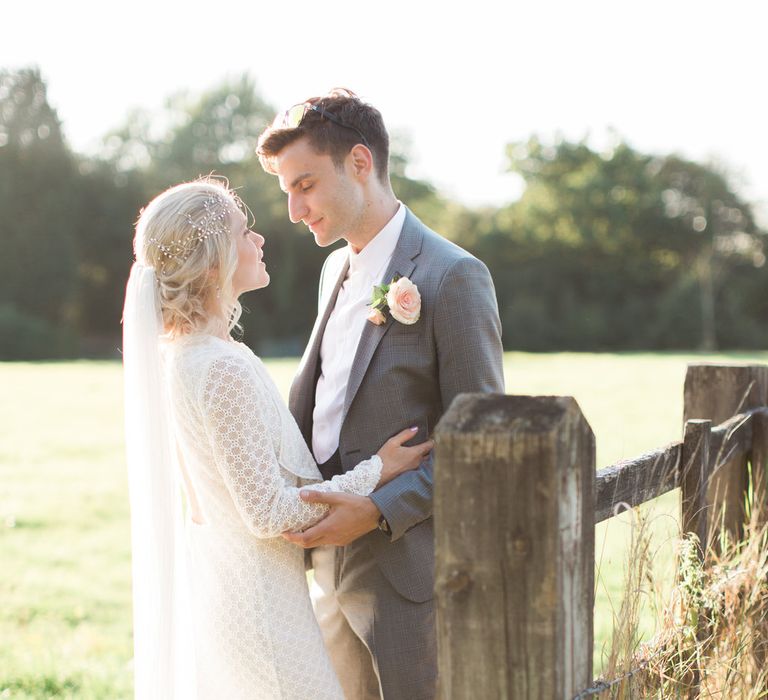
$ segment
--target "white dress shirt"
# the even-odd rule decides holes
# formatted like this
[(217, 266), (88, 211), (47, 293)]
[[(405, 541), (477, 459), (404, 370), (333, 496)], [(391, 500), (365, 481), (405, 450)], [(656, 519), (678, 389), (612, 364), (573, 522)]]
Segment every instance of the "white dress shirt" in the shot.
[(315, 458), (319, 464), (326, 462), (338, 448), (347, 386), (354, 358), (370, 309), (373, 287), (382, 283), (382, 278), (390, 262), (400, 236), (406, 213), (405, 207), (400, 203), (397, 212), (377, 235), (357, 254), (348, 244), (349, 269), (338, 295), (335, 306), (330, 316), (322, 339), (320, 351), (321, 373), (317, 383), (313, 421), (312, 447)]

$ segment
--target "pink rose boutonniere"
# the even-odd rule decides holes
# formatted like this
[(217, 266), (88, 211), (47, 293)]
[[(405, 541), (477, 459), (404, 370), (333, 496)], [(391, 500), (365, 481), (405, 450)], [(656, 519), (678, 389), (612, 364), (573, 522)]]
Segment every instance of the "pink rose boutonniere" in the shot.
[(370, 313), (367, 319), (376, 325), (381, 325), (387, 320), (383, 312), (388, 309), (392, 317), (397, 321), (406, 325), (411, 325), (419, 321), (421, 308), (421, 298), (417, 286), (406, 277), (396, 275), (389, 284), (374, 286)]

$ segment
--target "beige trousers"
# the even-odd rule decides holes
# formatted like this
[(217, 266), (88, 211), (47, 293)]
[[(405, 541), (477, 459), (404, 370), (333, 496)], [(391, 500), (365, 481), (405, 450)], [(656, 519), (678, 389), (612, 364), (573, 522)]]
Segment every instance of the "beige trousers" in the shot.
[(340, 681), (346, 700), (381, 700), (381, 694), (379, 680), (374, 668), (370, 651), (364, 642), (356, 635), (338, 603), (335, 591), (336, 548), (332, 546), (322, 546), (312, 550), (312, 563), (314, 571), (314, 582), (311, 593), (316, 614), (327, 650)]

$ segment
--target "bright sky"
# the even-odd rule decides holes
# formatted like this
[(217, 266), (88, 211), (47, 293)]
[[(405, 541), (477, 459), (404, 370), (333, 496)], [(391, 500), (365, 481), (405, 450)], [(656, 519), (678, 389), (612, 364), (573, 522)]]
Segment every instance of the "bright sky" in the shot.
[(762, 0), (646, 0), (630, 3), (619, 0), (477, 0), (461, 2), (423, 0), (244, 2), (137, 0), (127, 3), (46, 0), (42, 2), (9, 2), (0, 7), (0, 67), (14, 68), (34, 63), (40, 67), (71, 144), (80, 151), (94, 150), (103, 133), (121, 124), (132, 107), (159, 109), (167, 95), (183, 89), (201, 91), (228, 77), (250, 71), (266, 101), (283, 108), (337, 85), (349, 87), (381, 109), (390, 131), (408, 133), (412, 142), (412, 175), (431, 180), (447, 194), (470, 204), (503, 203), (519, 194), (518, 181), (504, 173), (504, 145), (537, 134), (546, 139), (559, 134), (575, 140), (587, 135), (596, 148), (608, 144), (612, 128), (637, 149), (655, 153), (677, 152), (692, 159), (719, 162), (727, 168), (743, 195), (763, 206), (763, 223), (768, 223), (768, 99), (766, 95), (766, 38), (768, 7)]

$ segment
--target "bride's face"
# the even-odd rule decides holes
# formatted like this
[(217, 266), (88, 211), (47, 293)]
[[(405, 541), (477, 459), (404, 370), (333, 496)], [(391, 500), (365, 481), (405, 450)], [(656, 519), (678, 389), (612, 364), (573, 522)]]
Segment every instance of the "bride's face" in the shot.
[(245, 292), (265, 287), (269, 284), (270, 278), (263, 260), (263, 248), (265, 241), (264, 237), (257, 233), (248, 229), (246, 216), (238, 210), (235, 215), (235, 220), (233, 231), (237, 248), (238, 260), (237, 268), (233, 278), (233, 286), (236, 297)]

